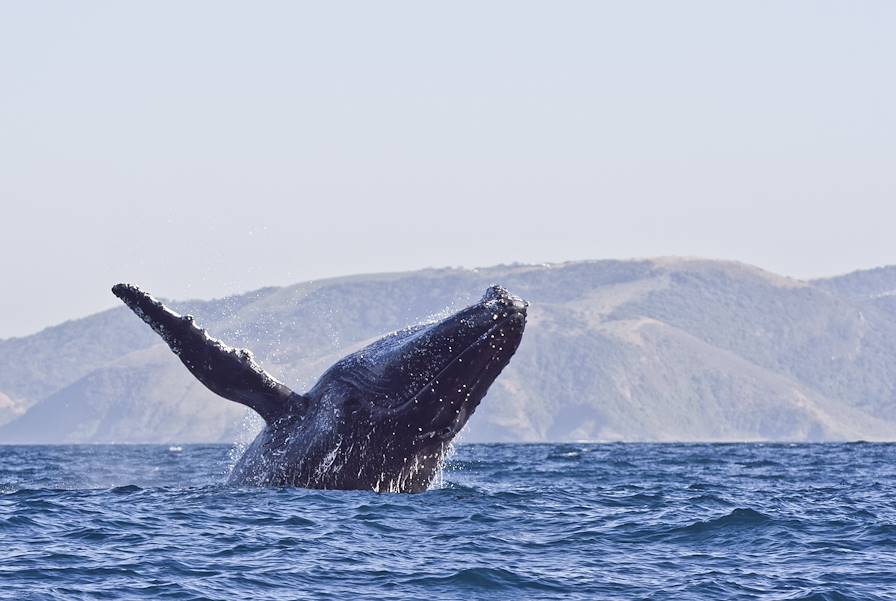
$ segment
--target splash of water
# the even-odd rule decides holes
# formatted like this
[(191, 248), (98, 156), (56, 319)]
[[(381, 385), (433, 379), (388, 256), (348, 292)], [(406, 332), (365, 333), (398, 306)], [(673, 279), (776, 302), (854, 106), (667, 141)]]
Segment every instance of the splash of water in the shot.
[(238, 427), (236, 440), (232, 444), (227, 454), (227, 460), (225, 464), (225, 477), (229, 477), (233, 471), (237, 463), (260, 430), (264, 427), (264, 423), (261, 417), (252, 410), (247, 410), (244, 414)]

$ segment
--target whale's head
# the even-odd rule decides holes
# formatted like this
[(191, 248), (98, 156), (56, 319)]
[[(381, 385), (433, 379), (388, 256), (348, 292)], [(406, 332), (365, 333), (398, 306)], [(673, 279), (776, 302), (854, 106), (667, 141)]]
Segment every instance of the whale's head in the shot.
[(365, 446), (382, 454), (396, 453), (409, 459), (443, 452), (445, 446), (462, 428), (485, 395), (489, 387), (509, 361), (520, 343), (526, 322), (527, 303), (499, 286), (489, 287), (480, 301), (444, 319), (411, 327), (386, 336), (363, 349), (344, 358), (331, 367), (308, 394), (318, 412), (332, 418), (326, 429), (331, 431), (335, 420), (338, 431), (354, 440), (370, 441)]

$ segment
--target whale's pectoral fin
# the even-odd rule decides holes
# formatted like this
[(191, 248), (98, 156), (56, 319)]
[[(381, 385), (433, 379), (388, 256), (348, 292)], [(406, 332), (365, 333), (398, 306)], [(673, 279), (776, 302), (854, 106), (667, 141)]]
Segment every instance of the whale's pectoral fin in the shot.
[(286, 415), (302, 414), (307, 398), (299, 395), (264, 371), (254, 360), (250, 350), (232, 348), (210, 336), (202, 329), (195, 325), (192, 317), (188, 315), (182, 316), (171, 310), (136, 286), (128, 284), (116, 284), (111, 291), (157, 332), (194, 376), (210, 390), (227, 399), (249, 406), (270, 423)]

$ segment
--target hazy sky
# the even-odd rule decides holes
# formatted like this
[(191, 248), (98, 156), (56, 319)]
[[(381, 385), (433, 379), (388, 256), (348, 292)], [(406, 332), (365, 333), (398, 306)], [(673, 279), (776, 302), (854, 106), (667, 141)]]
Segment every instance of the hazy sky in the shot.
[(672, 254), (738, 259), (793, 276), (816, 276), (896, 262), (896, 1), (519, 2), (47, 2), (0, 3), (0, 337), (19, 335), (117, 304), (108, 288), (117, 281), (134, 281), (165, 297), (212, 297), (263, 286), (359, 272)]

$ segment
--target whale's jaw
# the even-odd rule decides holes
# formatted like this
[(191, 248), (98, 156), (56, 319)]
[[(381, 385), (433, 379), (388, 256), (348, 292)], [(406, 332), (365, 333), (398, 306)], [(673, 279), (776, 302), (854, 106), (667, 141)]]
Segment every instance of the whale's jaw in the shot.
[(428, 438), (435, 443), (446, 443), (459, 433), (480, 403), (491, 385), (508, 363), (520, 344), (526, 321), (525, 313), (514, 311), (500, 314), (494, 325), (486, 330), (443, 369), (412, 401), (416, 408), (408, 419), (409, 423), (417, 422), (421, 433), (418, 438)]

